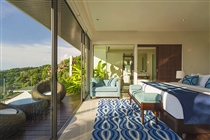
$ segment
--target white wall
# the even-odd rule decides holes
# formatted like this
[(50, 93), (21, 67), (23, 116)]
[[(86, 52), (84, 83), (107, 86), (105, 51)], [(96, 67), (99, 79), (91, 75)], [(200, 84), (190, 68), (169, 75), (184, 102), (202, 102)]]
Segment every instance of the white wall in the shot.
[(107, 68), (107, 72), (109, 72), (109, 78), (112, 77), (118, 77), (122, 76), (122, 71), (123, 59), (123, 55), (124, 53), (128, 54), (132, 54), (133, 52), (133, 50), (129, 50), (125, 51), (126, 50), (119, 50), (121, 51), (107, 53), (107, 64), (108, 62)]
[[(209, 37), (209, 58), (208, 56), (209, 64), (209, 72), (207, 73), (210, 73), (210, 31), (208, 37), (209, 35), (208, 39)], [(210, 19), (210, 18), (209, 17), (209, 19)], [(210, 24), (210, 21), (209, 22)]]
[(98, 65), (98, 61), (102, 60), (103, 63), (105, 63), (107, 58), (106, 55), (106, 47), (96, 47), (95, 45), (94, 51), (94, 55), (93, 53), (94, 57), (93, 63), (94, 61), (93, 65), (94, 63), (93, 68), (94, 68)]
[[(208, 73), (210, 73), (210, 45), (209, 45), (209, 56), (208, 59), (209, 59), (209, 72)], [(210, 44), (210, 37), (209, 37), (209, 44)], [(210, 35), (209, 35), (210, 36)]]
[(122, 53), (118, 53), (114, 52), (116, 53), (107, 53), (107, 65), (108, 79), (112, 77), (120, 77), (122, 73), (122, 63), (123, 57), (122, 59), (123, 54)]
[(116, 51), (107, 51), (106, 45), (98, 45), (100, 46), (95, 45), (94, 48), (94, 53), (93, 62), (92, 60), (94, 67), (93, 67), (94, 69), (97, 65), (99, 60), (103, 60), (102, 61), (107, 63), (107, 67), (106, 67), (108, 74), (108, 78), (115, 77), (121, 77), (122, 73), (122, 67), (123, 55), (124, 53), (128, 54), (132, 54), (133, 53), (132, 46), (130, 50), (124, 50), (122, 47), (122, 50)]
[(183, 56), (182, 60), (183, 66), (183, 71), (184, 69), (187, 74), (195, 73), (199, 73), (206, 74), (210, 73), (210, 61), (209, 57), (210, 53), (209, 36), (209, 32), (181, 32), (176, 31), (172, 32), (95, 32), (94, 35), (93, 40), (93, 44), (182, 44), (182, 48)]
[[(208, 34), (209, 46), (209, 58), (208, 56), (209, 64), (209, 72), (207, 73), (210, 73), (210, 30)], [(210, 17), (209, 19), (209, 30), (210, 28)], [(209, 3), (209, 8), (210, 6), (210, 1)]]

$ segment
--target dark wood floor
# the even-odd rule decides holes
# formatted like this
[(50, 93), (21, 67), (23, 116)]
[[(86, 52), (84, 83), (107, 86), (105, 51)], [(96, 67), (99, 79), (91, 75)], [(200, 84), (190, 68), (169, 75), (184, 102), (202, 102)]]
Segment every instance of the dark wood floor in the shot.
[(185, 139), (183, 140), (210, 140), (210, 134), (187, 134)]
[[(20, 130), (13, 136), (7, 139), (10, 140), (49, 140), (51, 137), (51, 129), (50, 110), (50, 104), (48, 108), (45, 112), (45, 113), (35, 119), (34, 118), (28, 119), (25, 125), (25, 127)], [(60, 130), (70, 117), (72, 117), (73, 113), (76, 109), (80, 103), (80, 96), (73, 96), (67, 95), (63, 100), (58, 106), (58, 110), (57, 111), (58, 114), (57, 129), (59, 133), (59, 129)]]

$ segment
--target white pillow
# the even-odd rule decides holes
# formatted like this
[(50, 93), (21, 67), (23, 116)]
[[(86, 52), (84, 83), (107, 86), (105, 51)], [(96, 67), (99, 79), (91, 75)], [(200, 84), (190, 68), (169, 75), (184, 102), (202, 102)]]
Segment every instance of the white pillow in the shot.
[(198, 85), (203, 86), (201, 87), (205, 87), (206, 82), (207, 82), (210, 77), (210, 75), (203, 75), (198, 73), (199, 77)]

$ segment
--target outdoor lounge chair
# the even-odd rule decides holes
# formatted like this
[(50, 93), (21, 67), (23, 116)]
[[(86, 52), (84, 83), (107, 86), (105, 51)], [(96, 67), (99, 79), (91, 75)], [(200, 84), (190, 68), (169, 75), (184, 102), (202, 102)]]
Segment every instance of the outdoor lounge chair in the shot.
[[(41, 99), (39, 98), (44, 99), (50, 101), (51, 101), (51, 84), (50, 81), (45, 81), (47, 82), (43, 82), (38, 84), (33, 88), (32, 93), (32, 97), (35, 99)], [(63, 84), (58, 82), (57, 83), (57, 102), (63, 101), (61, 100), (64, 98), (66, 94), (66, 90)], [(46, 94), (46, 93), (50, 93), (50, 94)]]
[(21, 110), (6, 104), (0, 103), (0, 139), (6, 139), (13, 135), (25, 125), (26, 119), (25, 113)]
[(6, 104), (8, 104), (22, 110), (25, 114), (27, 119), (35, 119), (41, 115), (45, 113), (43, 112), (46, 111), (46, 110), (49, 105), (47, 101), (43, 99), (33, 99), (31, 95), (31, 94), (26, 91), (16, 97), (8, 101), (6, 101)]

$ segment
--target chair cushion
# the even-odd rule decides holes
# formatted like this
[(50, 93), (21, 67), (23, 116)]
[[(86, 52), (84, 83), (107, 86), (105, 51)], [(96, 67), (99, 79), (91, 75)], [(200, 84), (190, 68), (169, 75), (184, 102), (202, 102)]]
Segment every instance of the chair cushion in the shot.
[(12, 108), (5, 108), (7, 109), (2, 109), (0, 110), (0, 114), (17, 114), (17, 110)]
[(162, 98), (160, 94), (156, 93), (149, 93), (143, 92), (139, 94), (138, 95), (137, 93), (135, 98), (140, 102), (161, 102)]
[(101, 87), (95, 87), (94, 86), (93, 91), (98, 92), (117, 92), (118, 90), (118, 88), (116, 87), (108, 86), (105, 86)]
[(133, 91), (137, 90), (141, 90), (142, 88), (142, 86), (140, 85), (130, 85), (129, 88), (129, 92), (132, 94)]
[(52, 94), (51, 91), (47, 91), (42, 94), (46, 95), (51, 95)]
[(136, 97), (137, 94), (140, 94), (145, 92), (141, 90), (131, 90), (131, 92), (130, 92), (134, 98), (135, 97)]

